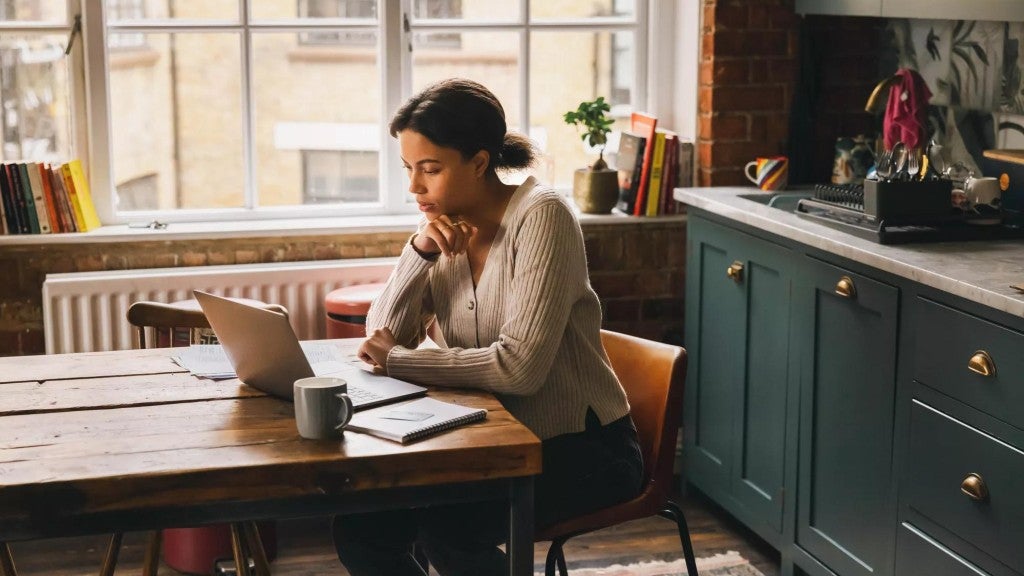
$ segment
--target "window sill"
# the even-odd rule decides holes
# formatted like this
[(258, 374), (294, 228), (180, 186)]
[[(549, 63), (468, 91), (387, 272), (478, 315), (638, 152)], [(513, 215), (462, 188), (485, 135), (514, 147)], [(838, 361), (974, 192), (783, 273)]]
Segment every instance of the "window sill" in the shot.
[[(44, 234), (36, 235), (0, 235), (0, 246), (12, 246), (126, 242), (203, 240), (260, 237), (284, 237), (405, 232), (412, 233), (422, 216), (418, 214), (265, 220), (261, 221), (235, 221), (180, 223), (169, 223), (165, 229), (132, 228), (126, 225), (110, 225), (85, 233)], [(651, 217), (633, 217), (617, 212), (605, 215), (577, 214), (584, 229), (592, 225), (605, 225), (661, 223), (685, 220), (686, 215), (675, 215)]]

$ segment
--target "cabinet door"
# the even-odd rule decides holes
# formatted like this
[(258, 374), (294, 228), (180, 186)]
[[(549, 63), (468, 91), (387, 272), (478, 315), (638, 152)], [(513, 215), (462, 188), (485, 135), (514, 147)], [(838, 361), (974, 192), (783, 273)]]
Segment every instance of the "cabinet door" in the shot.
[(874, 576), (891, 574), (895, 531), (892, 460), (898, 289), (809, 258), (805, 276), (798, 279), (796, 307), (799, 318), (801, 409), (798, 483), (797, 544), (834, 572), (846, 576)]
[(687, 342), (691, 360), (686, 403), (688, 478), (770, 541), (777, 541), (782, 528), (785, 446), (786, 399), (789, 379), (789, 350), (792, 252), (782, 247), (697, 218), (691, 218), (687, 286)]

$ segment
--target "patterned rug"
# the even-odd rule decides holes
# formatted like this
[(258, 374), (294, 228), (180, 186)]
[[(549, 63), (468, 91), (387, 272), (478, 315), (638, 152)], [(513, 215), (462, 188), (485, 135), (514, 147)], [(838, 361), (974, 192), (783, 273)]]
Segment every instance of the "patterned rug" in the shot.
[[(625, 565), (616, 565), (604, 567), (576, 567), (571, 561), (568, 566), (570, 576), (686, 576), (685, 562), (682, 558), (672, 561), (660, 561), (642, 562)], [(737, 552), (730, 551), (725, 553), (706, 558), (696, 558), (697, 568), (700, 576), (765, 576)], [(543, 576), (543, 571), (539, 571), (535, 576)]]

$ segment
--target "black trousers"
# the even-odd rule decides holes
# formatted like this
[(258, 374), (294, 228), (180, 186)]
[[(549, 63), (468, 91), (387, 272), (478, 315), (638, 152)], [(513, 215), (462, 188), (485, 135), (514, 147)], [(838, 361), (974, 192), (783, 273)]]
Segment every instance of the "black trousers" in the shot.
[[(507, 574), (507, 559), (498, 546), (507, 539), (508, 511), (506, 502), (492, 502), (440, 506), (335, 517), (333, 524), (334, 541), (339, 558), (352, 576), (423, 576), (423, 571), (412, 556), (413, 545), (417, 544), (426, 554), (432, 566), (443, 576)], [(538, 528), (636, 497), (641, 487), (643, 464), (635, 427), (629, 415), (603, 426), (592, 411), (588, 411), (586, 431), (548, 439), (542, 443), (542, 473), (535, 481), (535, 524)]]

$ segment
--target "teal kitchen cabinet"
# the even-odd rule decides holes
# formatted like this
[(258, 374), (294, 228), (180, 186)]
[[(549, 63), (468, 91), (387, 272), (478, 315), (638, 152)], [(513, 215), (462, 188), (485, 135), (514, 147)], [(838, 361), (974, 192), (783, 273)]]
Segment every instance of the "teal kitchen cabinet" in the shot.
[(1024, 298), (1009, 287), (1024, 280), (1024, 246), (1018, 240), (885, 246), (852, 237), (750, 199), (749, 188), (677, 189), (675, 198), (688, 203), (688, 236), (686, 345), (691, 354), (685, 411), (685, 468), (687, 480), (780, 550), (782, 576), (931, 576), (935, 575), (1024, 576), (1024, 335)]
[(685, 406), (686, 478), (775, 546), (781, 545), (785, 483), (787, 402), (791, 371), (789, 354), (793, 251), (701, 218), (689, 218), (687, 289), (687, 297), (686, 324), (689, 361)]
[(893, 418), (895, 398), (899, 289), (822, 261), (807, 256), (797, 284), (797, 352), (800, 358), (800, 404), (796, 546), (832, 571), (845, 576), (890, 575), (895, 541), (895, 474), (893, 468)]

